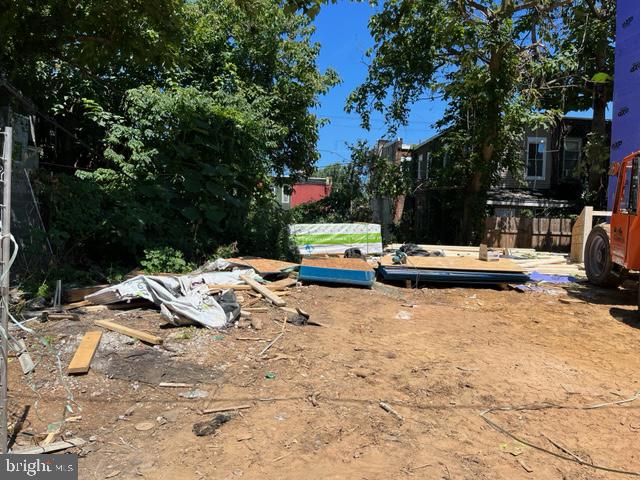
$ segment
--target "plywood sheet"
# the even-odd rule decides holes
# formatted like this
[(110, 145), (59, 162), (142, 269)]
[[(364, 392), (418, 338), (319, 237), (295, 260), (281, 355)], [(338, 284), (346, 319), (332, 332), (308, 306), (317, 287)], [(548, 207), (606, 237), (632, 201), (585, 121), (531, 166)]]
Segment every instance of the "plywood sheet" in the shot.
[[(500, 260), (488, 262), (471, 257), (424, 257), (412, 256), (407, 258), (407, 263), (400, 266), (406, 268), (415, 268), (441, 270), (476, 271), (495, 272), (515, 272), (520, 273), (524, 271), (522, 267), (510, 259), (501, 258)], [(383, 256), (380, 261), (381, 266), (399, 266), (393, 263), (392, 256)]]
[(348, 270), (371, 271), (374, 269), (365, 261), (358, 258), (304, 258), (302, 262), (302, 266), (308, 266), (324, 268)]
[(261, 258), (239, 257), (237, 258), (233, 258), (225, 259), (227, 262), (252, 268), (260, 274), (277, 273), (289, 268), (295, 267), (299, 264), (284, 261)]

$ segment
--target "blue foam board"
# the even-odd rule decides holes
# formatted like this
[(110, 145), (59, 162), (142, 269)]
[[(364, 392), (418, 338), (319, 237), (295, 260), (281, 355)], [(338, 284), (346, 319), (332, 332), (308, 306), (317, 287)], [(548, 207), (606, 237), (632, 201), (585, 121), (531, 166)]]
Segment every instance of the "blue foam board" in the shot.
[(375, 280), (375, 271), (352, 270), (331, 268), (325, 268), (313, 266), (309, 266), (301, 265), (299, 272), (299, 280), (310, 282), (335, 283), (371, 287)]

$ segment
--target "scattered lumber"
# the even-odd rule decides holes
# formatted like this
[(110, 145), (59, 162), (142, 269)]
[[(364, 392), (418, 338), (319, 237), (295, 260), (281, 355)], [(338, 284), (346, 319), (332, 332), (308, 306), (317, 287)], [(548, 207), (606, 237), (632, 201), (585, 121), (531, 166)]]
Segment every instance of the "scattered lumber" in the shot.
[(43, 312), (43, 321), (69, 320), (78, 321), (80, 318), (78, 314), (70, 313), (53, 313)]
[(93, 286), (70, 289), (65, 289), (62, 295), (66, 303), (73, 303), (78, 302), (84, 300), (84, 297), (105, 288), (111, 286), (107, 284)]
[(227, 290), (231, 289), (235, 291), (240, 291), (251, 290), (252, 288), (251, 286), (243, 284), (207, 284), (208, 290)]
[(269, 283), (268, 288), (273, 291), (279, 291), (288, 288), (297, 284), (297, 279), (289, 277), (284, 279)]
[(251, 408), (251, 405), (247, 404), (244, 404), (240, 405), (226, 407), (222, 407), (212, 408), (202, 410), (201, 414), (207, 414), (223, 412), (229, 411), (246, 409)]
[(244, 281), (255, 291), (259, 293), (272, 302), (275, 306), (286, 306), (286, 301), (273, 292), (265, 286), (260, 284), (252, 278), (247, 275), (241, 275), (240, 278)]
[(93, 304), (90, 302), (86, 300), (82, 300), (77, 302), (65, 304), (66, 305), (62, 305), (62, 309), (67, 311), (76, 309), (84, 307), (92, 306)]
[(75, 447), (81, 447), (86, 443), (83, 439), (79, 438), (73, 438), (68, 440), (55, 442), (45, 446), (38, 446), (30, 447), (14, 450), (10, 453), (21, 454), (36, 454), (51, 453), (64, 450)]
[(159, 387), (174, 388), (193, 388), (194, 386), (193, 384), (183, 383), (162, 382), (159, 385)]
[(240, 314), (240, 318), (244, 318), (249, 319), (252, 317), (252, 312), (241, 309)]
[(102, 331), (88, 331), (83, 337), (68, 367), (67, 372), (69, 374), (81, 374), (89, 372), (91, 362), (93, 359), (96, 352), (102, 336)]
[(152, 334), (124, 326), (108, 320), (96, 320), (94, 323), (108, 330), (114, 331), (140, 340), (146, 343), (157, 345), (163, 343), (162, 338)]

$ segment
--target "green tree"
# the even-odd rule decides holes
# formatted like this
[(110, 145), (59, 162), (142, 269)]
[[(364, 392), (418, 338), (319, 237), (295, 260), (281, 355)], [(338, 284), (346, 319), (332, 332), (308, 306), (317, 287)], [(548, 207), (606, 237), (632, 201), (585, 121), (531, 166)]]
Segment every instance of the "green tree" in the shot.
[(615, 57), (615, 36), (616, 4), (615, 0), (575, 0), (569, 5), (562, 8), (562, 19), (563, 27), (556, 49), (572, 59), (556, 77), (554, 83), (548, 91), (549, 103), (553, 105), (561, 105), (565, 111), (592, 109), (592, 125), (585, 151), (583, 174), (587, 177), (584, 198), (587, 203), (604, 207), (606, 203), (607, 173), (610, 153), (606, 125), (606, 106), (612, 99), (612, 81)]
[[(37, 41), (27, 45), (19, 28), (2, 33), (9, 44), (2, 52), (2, 68), (16, 85), (59, 121), (92, 139), (91, 168), (72, 177), (60, 175), (61, 181), (40, 180), (48, 202), (46, 212), (55, 246), (67, 262), (138, 260), (146, 248), (166, 252), (165, 246), (184, 253), (186, 261), (201, 260), (218, 245), (238, 240), (239, 247), (254, 254), (279, 254), (286, 243), (286, 216), (275, 206), (270, 188), (273, 175), (284, 182), (312, 174), (317, 156), (316, 144), (321, 120), (309, 111), (338, 79), (333, 71), (321, 72), (315, 64), (320, 46), (310, 39), (314, 29), (308, 16), (285, 10), (278, 0), (198, 0), (186, 2), (177, 0), (85, 2), (76, 9), (66, 0), (44, 0), (37, 7), (22, 1), (12, 5), (12, 18), (19, 18), (25, 28), (32, 16), (44, 27), (32, 35)], [(30, 74), (51, 79), (38, 87), (36, 79), (28, 80)], [(76, 37), (91, 32), (85, 49)], [(48, 24), (63, 23), (48, 33)], [(105, 38), (110, 48), (98, 48)], [(25, 56), (18, 52), (24, 43)]]
[(444, 117), (437, 125), (444, 130), (452, 157), (458, 185), (463, 189), (458, 240), (465, 243), (476, 240), (482, 229), (486, 191), (499, 177), (501, 170), (510, 169), (520, 177), (522, 171), (521, 140), (526, 127), (551, 121), (558, 114), (554, 110), (541, 114), (540, 92), (548, 72), (558, 68), (556, 63), (565, 59), (553, 56), (548, 47), (557, 37), (557, 25), (553, 16), (558, 13), (559, 3), (549, 0), (532, 1), (514, 0), (489, 1), (457, 0), (385, 0), (380, 11), (370, 19), (370, 29), (375, 43), (369, 54), (371, 60), (366, 81), (352, 93), (346, 109), (358, 111), (366, 128), (371, 110), (383, 111), (391, 128), (406, 123), (411, 106), (424, 97), (440, 96), (448, 103)]

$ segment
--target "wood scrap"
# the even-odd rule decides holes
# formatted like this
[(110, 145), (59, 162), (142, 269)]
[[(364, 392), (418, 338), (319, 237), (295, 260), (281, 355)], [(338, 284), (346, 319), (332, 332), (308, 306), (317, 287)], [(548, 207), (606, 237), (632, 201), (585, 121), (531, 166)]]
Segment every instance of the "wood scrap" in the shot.
[(252, 278), (247, 275), (242, 275), (239, 277), (255, 290), (258, 294), (259, 293), (272, 302), (275, 306), (285, 306), (287, 302), (270, 290), (265, 286), (260, 284)]
[(83, 439), (79, 438), (73, 438), (68, 440), (55, 442), (45, 446), (37, 446), (24, 448), (20, 449), (16, 449), (12, 450), (12, 453), (19, 454), (36, 454), (51, 453), (64, 450), (75, 447), (81, 447), (86, 443)]
[(26, 344), (23, 339), (18, 339), (16, 343), (18, 348), (17, 357), (20, 364), (22, 370), (25, 375), (29, 373), (35, 369), (35, 364), (27, 350)]
[(253, 289), (251, 286), (243, 284), (206, 284), (210, 291), (223, 290), (227, 290), (231, 289), (235, 291), (245, 291)]
[[(277, 342), (278, 338), (279, 339), (284, 335), (284, 331), (279, 334), (257, 355), (262, 356)], [(285, 323), (286, 325), (286, 322), (282, 322)]]
[(165, 382), (161, 382), (160, 384), (159, 382), (159, 387), (170, 388), (194, 388), (195, 384), (183, 383)]
[(247, 404), (241, 404), (243, 405), (238, 405), (226, 407), (220, 407), (205, 409), (200, 412), (202, 414), (207, 414), (223, 412), (229, 411), (240, 410), (251, 408), (251, 405)]
[(252, 318), (252, 313), (243, 309), (241, 309), (240, 314), (240, 318), (244, 319), (248, 319)]
[(297, 284), (297, 279), (289, 277), (284, 279), (272, 282), (268, 284), (268, 288), (273, 291), (277, 291), (286, 289)]
[(102, 327), (140, 340), (147, 343), (157, 345), (162, 344), (163, 342), (162, 338), (152, 334), (138, 330), (128, 327), (106, 320), (96, 320), (94, 323)]
[(70, 320), (77, 321), (81, 319), (78, 314), (70, 313), (53, 313), (43, 312), (43, 321), (47, 321)]
[(268, 339), (259, 337), (235, 337), (236, 340), (243, 341), (268, 341)]
[(394, 409), (388, 404), (383, 401), (379, 401), (379, 406), (384, 410), (392, 415), (398, 420), (401, 422), (404, 422), (404, 418)]
[(253, 313), (266, 312), (269, 310), (267, 307), (251, 307), (247, 308), (243, 308), (243, 310), (249, 312)]
[(252, 299), (247, 302), (243, 303), (242, 307), (246, 309), (246, 308), (256, 304), (262, 300), (262, 298), (259, 294), (257, 297)]
[(79, 374), (88, 372), (92, 361), (99, 345), (102, 335), (102, 331), (90, 331), (85, 333), (67, 369), (67, 374)]
[(85, 307), (93, 305), (92, 303), (86, 300), (82, 300), (82, 301), (75, 302), (62, 305), (62, 309), (67, 311)]
[(65, 289), (62, 294), (62, 297), (66, 303), (71, 303), (78, 302), (84, 300), (84, 297), (91, 294), (110, 286), (111, 285), (105, 284), (99, 285), (86, 287), (69, 289)]

